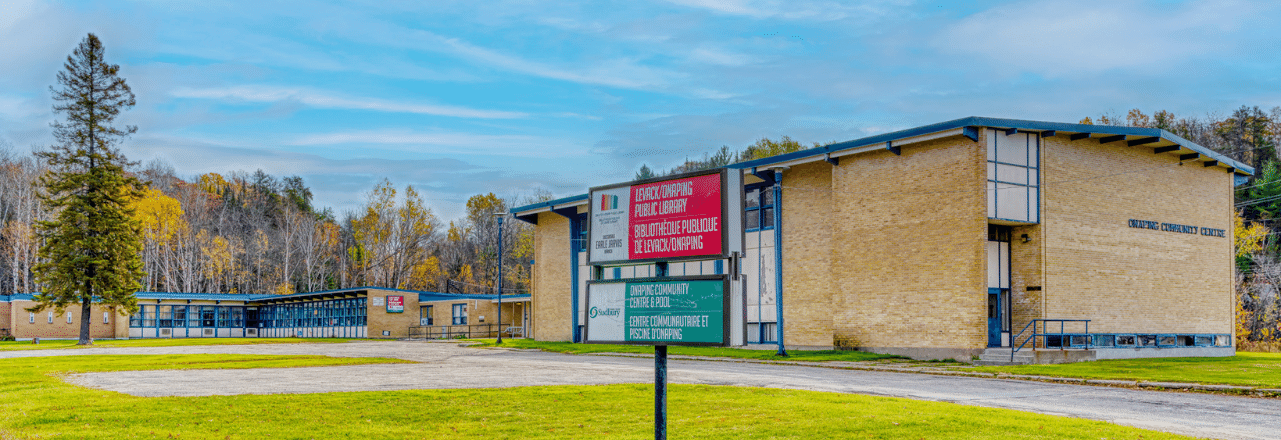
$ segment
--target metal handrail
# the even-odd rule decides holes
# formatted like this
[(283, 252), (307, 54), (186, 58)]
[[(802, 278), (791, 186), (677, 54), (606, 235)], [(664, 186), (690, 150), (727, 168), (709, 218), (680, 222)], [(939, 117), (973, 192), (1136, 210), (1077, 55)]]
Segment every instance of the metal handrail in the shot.
[[(1089, 337), (1089, 324), (1091, 320), (1087, 319), (1033, 319), (1016, 335), (1011, 339), (1011, 354), (1010, 361), (1012, 364), (1016, 353), (1026, 346), (1029, 341), (1033, 343), (1031, 349), (1036, 350), (1036, 338), (1040, 337), (1045, 338), (1049, 336), (1060, 336), (1059, 350), (1064, 350), (1066, 345), (1070, 345), (1070, 340), (1068, 344), (1064, 344), (1062, 338), (1066, 335), (1075, 335), (1078, 333), (1066, 333), (1065, 328), (1066, 322), (1083, 322), (1085, 326), (1084, 335), (1087, 336), (1084, 349), (1089, 349), (1092, 345), (1092, 338)], [(1048, 333), (1048, 325), (1051, 321), (1060, 323), (1060, 331), (1057, 333)], [(1016, 346), (1014, 344), (1030, 327), (1032, 330), (1032, 334), (1020, 344)], [(1041, 327), (1045, 332), (1038, 332), (1036, 323), (1042, 323)], [(1042, 347), (1046, 346), (1043, 338)]]
[(495, 336), (505, 328), (510, 328), (510, 324), (472, 324), (470, 325), (464, 324), (452, 325), (414, 326), (408, 327), (407, 336), (410, 339), (415, 339), (421, 336), (425, 339), (450, 339), (459, 336), (467, 338), (479, 337), (486, 338)]

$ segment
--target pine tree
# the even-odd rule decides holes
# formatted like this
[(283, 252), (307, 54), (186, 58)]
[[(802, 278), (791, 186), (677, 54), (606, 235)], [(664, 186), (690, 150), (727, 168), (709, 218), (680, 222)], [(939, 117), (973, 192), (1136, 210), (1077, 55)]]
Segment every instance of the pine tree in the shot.
[(62, 312), (73, 303), (81, 305), (79, 345), (90, 345), (91, 305), (96, 302), (122, 315), (133, 314), (138, 308), (135, 293), (141, 287), (142, 269), (140, 228), (129, 205), (142, 195), (143, 183), (123, 170), (131, 163), (113, 146), (137, 130), (134, 126), (118, 127), (111, 125), (121, 111), (135, 105), (135, 98), (125, 80), (117, 75), (120, 66), (105, 63), (103, 45), (95, 35), (89, 34), (68, 58), (57, 78), (61, 88), (52, 88), (55, 112), (65, 115), (65, 120), (53, 123), (53, 134), (58, 143), (38, 155), (50, 165), (50, 171), (40, 179), (45, 191), (41, 196), (47, 208), (57, 214), (53, 221), (39, 222), (38, 229), (43, 242), (39, 252), (42, 262), (33, 269), (44, 290), (35, 296), (36, 306), (27, 310), (38, 311), (50, 308)]

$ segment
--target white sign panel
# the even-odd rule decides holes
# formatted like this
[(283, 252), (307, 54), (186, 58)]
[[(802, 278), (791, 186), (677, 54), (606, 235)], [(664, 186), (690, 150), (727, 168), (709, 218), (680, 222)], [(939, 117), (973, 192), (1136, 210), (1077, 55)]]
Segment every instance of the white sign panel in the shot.
[(374, 306), (382, 306), (385, 304), (384, 299), (383, 297), (370, 297), (369, 300), (371, 301), (371, 305)]
[(631, 204), (630, 199), (631, 187), (622, 187), (592, 192), (591, 226), (590, 231), (589, 254), (589, 261), (616, 261), (629, 259), (629, 230), (630, 226), (629, 215)]
[(589, 291), (588, 318), (587, 328), (589, 333), (587, 337), (587, 341), (624, 341), (626, 336), (625, 321), (626, 317), (624, 312), (626, 284), (622, 283), (613, 283), (609, 284), (592, 284), (588, 286)]

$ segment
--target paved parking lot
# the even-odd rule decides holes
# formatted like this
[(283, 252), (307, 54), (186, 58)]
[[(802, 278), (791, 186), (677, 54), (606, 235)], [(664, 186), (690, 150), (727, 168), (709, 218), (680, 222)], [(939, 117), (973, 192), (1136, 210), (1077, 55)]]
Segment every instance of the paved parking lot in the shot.
[[(61, 355), (234, 353), (239, 354), (314, 354), (347, 357), (389, 357), (411, 360), (419, 363), (277, 369), (153, 371), (95, 373), (72, 376), (67, 380), (80, 385), (142, 396), (184, 396), (420, 389), (509, 387), (539, 385), (653, 383), (653, 364), (650, 358), (563, 355), (554, 353), (464, 348), (452, 343), (396, 342), (355, 342), (335, 344), (284, 344), (262, 345), (80, 349), (0, 352), (0, 358)], [(1271, 399), (1006, 380), (751, 363), (672, 360), (669, 364), (669, 380), (673, 383), (770, 387), (900, 397), (1012, 409), (1097, 420), (1200, 437), (1239, 439), (1281, 439), (1281, 399)]]

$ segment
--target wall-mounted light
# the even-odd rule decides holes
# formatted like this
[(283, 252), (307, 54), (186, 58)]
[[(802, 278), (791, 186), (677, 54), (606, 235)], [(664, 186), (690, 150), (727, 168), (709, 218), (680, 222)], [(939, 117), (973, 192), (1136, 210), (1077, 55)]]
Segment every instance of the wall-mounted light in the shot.
[(1021, 237), (1022, 243), (1029, 243), (1030, 241), (1029, 235), (1027, 234), (1022, 234)]

